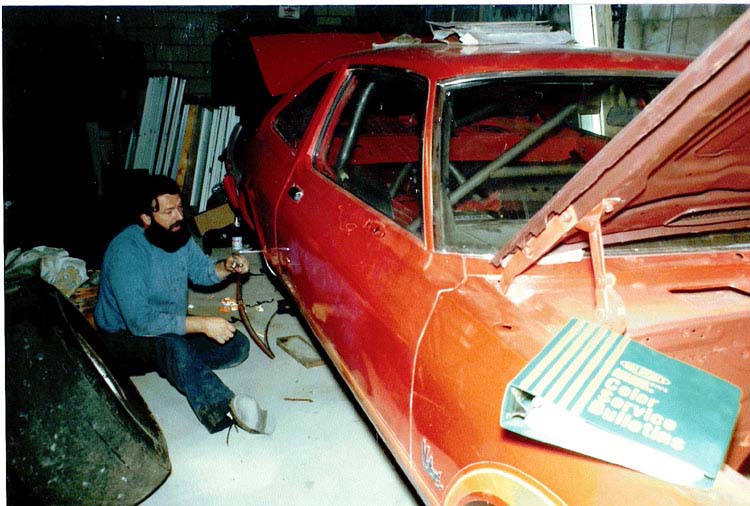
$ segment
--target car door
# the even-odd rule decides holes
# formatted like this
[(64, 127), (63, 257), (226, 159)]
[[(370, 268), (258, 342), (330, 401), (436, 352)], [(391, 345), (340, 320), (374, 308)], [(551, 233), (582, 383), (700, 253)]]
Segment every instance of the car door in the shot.
[(275, 218), (276, 206), (280, 197), (286, 190), (286, 184), (298, 159), (304, 156), (305, 139), (310, 135), (311, 126), (335, 74), (329, 70), (291, 95), (291, 98), (279, 104), (277, 111), (270, 113), (253, 139), (247, 152), (241, 152), (241, 147), (231, 146), (228, 151), (232, 154), (231, 166), (243, 166), (245, 170), (241, 184), (244, 197), (239, 203), (246, 220), (250, 217), (259, 239), (265, 250), (265, 257), (274, 269), (278, 269), (279, 255), (275, 247)]
[[(375, 69), (351, 69), (345, 79), (310, 156), (298, 162), (277, 207), (276, 233), (282, 260), (281, 275), (293, 293), (307, 319), (331, 357), (380, 429), (407, 435), (413, 359), (416, 342), (437, 291), (450, 277), (443, 271), (429, 268), (431, 256), (422, 240), (422, 144), (427, 96), (427, 82), (404, 72)], [(391, 421), (386, 428), (381, 417)]]

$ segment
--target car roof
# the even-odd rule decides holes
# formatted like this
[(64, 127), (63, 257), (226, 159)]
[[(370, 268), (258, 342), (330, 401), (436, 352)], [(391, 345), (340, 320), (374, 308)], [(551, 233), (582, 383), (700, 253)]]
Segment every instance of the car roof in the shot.
[(502, 71), (524, 71), (545, 70), (554, 71), (577, 70), (659, 72), (679, 72), (689, 64), (691, 58), (626, 50), (586, 48), (575, 45), (559, 45), (551, 46), (506, 44), (474, 46), (460, 44), (426, 43), (406, 46), (377, 49), (360, 52), (336, 58), (330, 64), (336, 67), (343, 66), (370, 65), (400, 68), (412, 71), (437, 81), (463, 76)]

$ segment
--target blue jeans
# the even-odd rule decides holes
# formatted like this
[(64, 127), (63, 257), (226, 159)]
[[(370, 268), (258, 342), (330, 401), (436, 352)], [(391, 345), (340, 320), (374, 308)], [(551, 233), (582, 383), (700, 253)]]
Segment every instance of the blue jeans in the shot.
[(136, 375), (154, 371), (164, 377), (187, 398), (189, 404), (199, 420), (212, 433), (217, 432), (228, 426), (232, 421), (226, 416), (229, 411), (229, 404), (234, 394), (220, 379), (213, 370), (233, 367), (245, 361), (249, 353), (249, 340), (242, 332), (236, 331), (233, 338), (222, 345), (202, 334), (191, 334), (187, 335), (169, 334), (145, 337), (133, 335), (126, 331), (116, 333), (103, 333), (102, 342), (109, 357), (107, 365), (127, 375)]

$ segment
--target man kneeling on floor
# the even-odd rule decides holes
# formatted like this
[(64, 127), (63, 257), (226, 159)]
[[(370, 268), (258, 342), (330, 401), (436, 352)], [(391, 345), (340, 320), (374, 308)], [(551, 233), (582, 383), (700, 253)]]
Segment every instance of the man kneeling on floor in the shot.
[(149, 176), (138, 203), (138, 224), (129, 225), (113, 239), (105, 252), (100, 275), (99, 299), (95, 311), (95, 321), (101, 331), (105, 351), (130, 375), (156, 371), (170, 381), (187, 399), (196, 416), (212, 434), (235, 424), (249, 432), (270, 433), (273, 428), (267, 414), (252, 397), (234, 394), (212, 370), (233, 367), (245, 361), (249, 351), (249, 339), (224, 318), (207, 316), (187, 316), (188, 300), (188, 281), (203, 286), (215, 285), (233, 273), (248, 273), (248, 261), (240, 255), (233, 255), (217, 262), (206, 256), (192, 238), (183, 219), (182, 203), (178, 185), (167, 176)]

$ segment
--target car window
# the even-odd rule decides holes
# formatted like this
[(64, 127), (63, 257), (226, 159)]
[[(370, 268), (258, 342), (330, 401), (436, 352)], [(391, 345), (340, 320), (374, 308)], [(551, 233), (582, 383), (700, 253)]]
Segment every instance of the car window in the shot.
[(326, 74), (317, 80), (303, 91), (284, 108), (278, 115), (274, 122), (274, 126), (283, 139), (295, 149), (297, 148), (306, 131), (311, 119), (327, 88), (332, 79), (333, 74)]
[(570, 77), (561, 76), (533, 79), (484, 79), (443, 87), (441, 131), (436, 134), (440, 157), (440, 177), (435, 200), (435, 243), (440, 250), (490, 255), (514, 237), (531, 217), (620, 130), (668, 84), (671, 78), (624, 76), (602, 76)]
[[(405, 228), (414, 223), (421, 223), (422, 210), (421, 197), (421, 178), (422, 142), (427, 90), (422, 78), (393, 71), (380, 69), (353, 71), (339, 94), (338, 102), (330, 118), (315, 159), (315, 167), (346, 190)], [(421, 237), (418, 227), (411, 227), (414, 234)]]

